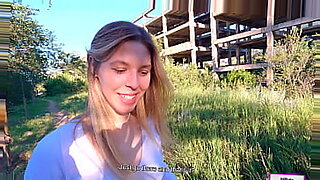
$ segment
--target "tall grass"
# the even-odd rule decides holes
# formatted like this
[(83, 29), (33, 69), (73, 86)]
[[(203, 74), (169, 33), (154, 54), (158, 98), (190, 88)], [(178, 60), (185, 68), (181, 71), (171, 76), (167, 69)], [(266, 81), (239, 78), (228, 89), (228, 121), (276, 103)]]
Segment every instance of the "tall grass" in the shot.
[(181, 89), (177, 91), (169, 110), (170, 126), (177, 144), (171, 151), (166, 152), (166, 159), (171, 166), (192, 167), (195, 169), (193, 173), (176, 174), (182, 179), (266, 179), (268, 173), (284, 173), (307, 174), (310, 166), (309, 156), (310, 152), (310, 147), (308, 143), (310, 136), (310, 118), (312, 114), (312, 99), (286, 99), (284, 93), (274, 92), (262, 88), (258, 88), (249, 90), (243, 89), (221, 89), (207, 90), (192, 88), (194, 89)]

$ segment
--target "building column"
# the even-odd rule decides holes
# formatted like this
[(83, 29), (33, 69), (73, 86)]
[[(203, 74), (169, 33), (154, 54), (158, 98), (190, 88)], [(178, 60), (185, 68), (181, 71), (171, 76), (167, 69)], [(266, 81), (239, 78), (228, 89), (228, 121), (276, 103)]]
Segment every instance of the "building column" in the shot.
[(167, 19), (163, 13), (162, 14), (162, 19), (163, 33), (164, 34), (163, 38), (164, 42), (163, 40), (164, 44), (164, 49), (165, 49), (169, 48), (169, 44), (167, 36), (167, 30), (168, 32), (167, 27)]
[[(232, 65), (232, 52), (230, 44), (230, 42), (227, 42), (228, 50), (228, 66)], [(227, 32), (228, 30), (227, 35), (230, 36), (230, 23), (228, 22), (226, 22), (227, 30)]]
[[(236, 59), (237, 63), (235, 64), (240, 65), (240, 58), (241, 54), (240, 53), (240, 49), (239, 45), (238, 45), (240, 41), (239, 40), (238, 38), (236, 41), (237, 42), (236, 53)], [(240, 33), (240, 27), (238, 23), (236, 25), (236, 34)]]
[[(274, 48), (274, 35), (272, 31), (272, 27), (274, 24), (275, 5), (275, 0), (268, 0), (267, 18), (267, 53), (267, 59), (271, 58), (273, 54)], [(268, 87), (272, 87), (273, 79), (273, 71), (270, 66), (268, 66), (267, 71), (267, 83)]]
[(190, 38), (190, 42), (192, 47), (191, 54), (191, 60), (193, 64), (197, 65), (197, 49), (195, 41), (196, 41), (195, 36), (196, 36), (195, 29), (194, 12), (194, 0), (189, 0), (188, 12), (189, 16), (189, 28)]
[(236, 48), (236, 65), (240, 65), (240, 48), (238, 45)]
[(219, 67), (218, 47), (218, 46), (214, 44), (218, 37), (217, 36), (218, 26), (218, 22), (214, 16), (214, 1), (212, 0), (210, 2), (210, 20), (211, 38), (211, 49), (213, 66), (213, 70), (218, 69)]
[[(164, 14), (163, 12), (162, 14), (162, 23), (163, 33), (164, 37), (163, 35), (164, 50), (167, 50), (169, 48), (169, 44), (167, 36), (167, 29), (168, 31), (167, 26), (167, 19)], [(168, 56), (165, 56), (165, 60), (167, 61), (168, 60)]]
[(246, 55), (247, 61), (246, 59), (246, 64), (252, 64), (252, 50), (253, 49), (249, 48), (248, 47)]

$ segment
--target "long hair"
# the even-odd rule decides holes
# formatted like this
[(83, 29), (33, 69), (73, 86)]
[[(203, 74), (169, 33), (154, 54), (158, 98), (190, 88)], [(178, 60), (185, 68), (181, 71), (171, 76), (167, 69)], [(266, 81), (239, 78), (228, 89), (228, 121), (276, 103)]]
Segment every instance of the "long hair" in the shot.
[[(122, 164), (130, 164), (133, 162), (127, 162), (125, 158), (120, 156), (117, 145), (109, 136), (108, 131), (112, 129), (114, 122), (109, 117), (111, 107), (108, 103), (102, 92), (100, 84), (97, 79), (96, 75), (101, 64), (109, 59), (117, 49), (121, 45), (125, 42), (130, 41), (137, 41), (143, 44), (149, 51), (151, 58), (151, 74), (150, 85), (143, 96), (138, 102), (136, 107), (131, 113), (136, 116), (140, 126), (144, 128), (153, 140), (155, 140), (147, 121), (148, 118), (154, 122), (155, 128), (160, 137), (163, 147), (167, 147), (172, 143), (171, 134), (168, 125), (166, 113), (171, 95), (171, 85), (164, 70), (156, 48), (149, 34), (142, 28), (129, 22), (117, 21), (106, 25), (99, 30), (95, 36), (91, 44), (91, 48), (87, 51), (88, 69), (87, 73), (88, 83), (88, 103), (87, 108), (81, 119), (81, 123), (88, 128), (84, 128), (85, 134), (89, 136), (99, 156), (108, 167), (120, 177), (125, 177), (129, 172), (118, 171), (118, 167)], [(85, 118), (89, 121), (84, 121)]]

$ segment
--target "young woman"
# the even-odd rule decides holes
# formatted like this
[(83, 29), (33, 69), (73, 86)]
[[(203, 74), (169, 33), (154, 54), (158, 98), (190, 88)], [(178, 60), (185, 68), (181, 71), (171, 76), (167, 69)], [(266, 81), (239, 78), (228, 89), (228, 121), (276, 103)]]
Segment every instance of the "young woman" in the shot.
[(172, 141), (169, 129), (167, 125), (166, 110), (169, 100), (171, 86), (161, 64), (157, 50), (149, 34), (141, 28), (129, 22), (120, 21), (108, 24), (100, 29), (95, 36), (87, 53), (88, 67), (88, 103), (86, 112), (73, 120), (57, 129), (42, 139), (34, 151), (29, 161), (25, 174), (25, 179), (126, 179), (169, 179), (177, 179), (172, 172), (164, 172), (168, 167), (163, 158), (161, 147), (167, 147)]

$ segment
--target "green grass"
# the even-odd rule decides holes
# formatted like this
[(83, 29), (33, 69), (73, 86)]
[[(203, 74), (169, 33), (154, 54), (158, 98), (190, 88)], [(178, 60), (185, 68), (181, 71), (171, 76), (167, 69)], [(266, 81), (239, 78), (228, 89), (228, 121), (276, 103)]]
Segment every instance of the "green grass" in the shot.
[(9, 127), (9, 131), (13, 141), (10, 145), (10, 149), (13, 159), (13, 163), (16, 167), (14, 172), (19, 173), (23, 172), (26, 166), (27, 161), (30, 157), (31, 153), (38, 142), (41, 139), (47, 134), (54, 129), (54, 125), (52, 117), (48, 113), (47, 109), (48, 105), (48, 102), (38, 97), (33, 105), (31, 102), (28, 106), (29, 116), (27, 117), (24, 116), (24, 110), (22, 105), (13, 107), (8, 114)]
[[(178, 179), (215, 179), (219, 180), (230, 179), (266, 179), (268, 173), (279, 173), (308, 174), (310, 165), (310, 118), (312, 114), (312, 99), (285, 99), (284, 94), (263, 89), (224, 89), (206, 90), (194, 88), (190, 89), (177, 90), (169, 108), (169, 122), (176, 144), (172, 150), (164, 152), (166, 162), (172, 167), (187, 167), (194, 168), (194, 172), (176, 173)], [(24, 152), (26, 148), (31, 150), (42, 137), (51, 130), (52, 120), (47, 115), (25, 120), (21, 119), (11, 126), (11, 132), (19, 143), (13, 148), (13, 152)], [(74, 116), (83, 112), (85, 107), (87, 94), (82, 93), (62, 95), (48, 98), (58, 102), (60, 108)], [(44, 107), (48, 105), (40, 99), (36, 109), (45, 113)], [(23, 137), (25, 131), (37, 132), (35, 137)], [(16, 112), (11, 115), (18, 113), (19, 106)], [(22, 114), (10, 117), (18, 117)]]
[(192, 173), (176, 174), (183, 179), (266, 179), (268, 173), (281, 173), (308, 174), (308, 170), (310, 166), (310, 147), (308, 143), (310, 139), (310, 118), (312, 114), (312, 99), (285, 99), (283, 94), (264, 89), (242, 90), (228, 90), (220, 89), (204, 91), (200, 89), (194, 89), (192, 90), (183, 90), (177, 91), (176, 96), (171, 105), (170, 110), (170, 126), (177, 144), (173, 150), (166, 153), (166, 159), (170, 166), (192, 167), (196, 170)]
[(42, 98), (36, 98), (35, 104), (29, 103), (28, 108), (29, 116), (27, 117), (24, 116), (24, 112), (23, 105), (16, 106), (9, 110), (8, 116), (9, 124), (9, 131), (13, 141), (10, 145), (10, 149), (13, 159), (14, 169), (15, 173), (20, 173), (24, 172), (25, 168), (33, 150), (36, 146), (39, 141), (47, 134), (56, 128), (54, 122), (53, 117), (49, 113), (47, 109), (49, 103), (44, 99), (48, 99), (56, 101), (59, 109), (63, 109), (65, 112), (70, 113), (73, 117), (79, 114), (84, 111), (86, 97), (86, 93), (82, 93), (74, 94), (62, 94), (60, 95)]
[(27, 107), (28, 107), (29, 116), (27, 117), (25, 117), (24, 112), (23, 105), (15, 106), (7, 111), (9, 112), (8, 116), (9, 120), (12, 120), (8, 123), (16, 124), (20, 122), (20, 120), (24, 119), (28, 119), (33, 118), (37, 116), (44, 115), (47, 111), (48, 102), (40, 98), (36, 98), (35, 103), (33, 104), (30, 102)]
[(65, 111), (66, 112), (70, 113), (71, 116), (76, 116), (84, 112), (86, 106), (87, 92), (78, 92), (80, 93), (72, 94), (63, 94), (55, 96), (49, 97), (47, 98), (53, 100), (54, 100), (59, 103), (58, 104), (59, 108)]

